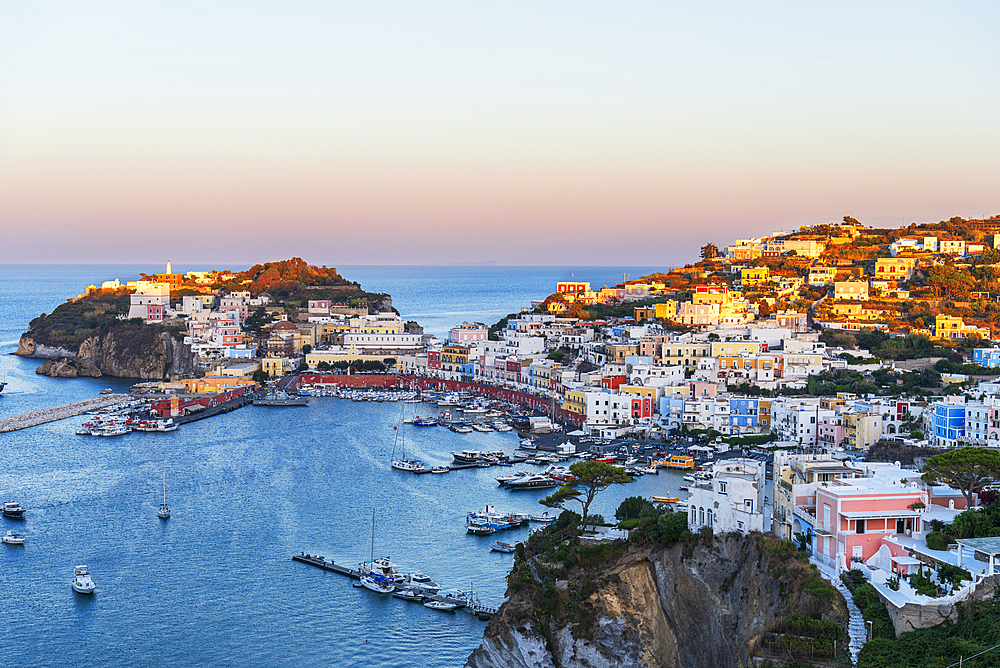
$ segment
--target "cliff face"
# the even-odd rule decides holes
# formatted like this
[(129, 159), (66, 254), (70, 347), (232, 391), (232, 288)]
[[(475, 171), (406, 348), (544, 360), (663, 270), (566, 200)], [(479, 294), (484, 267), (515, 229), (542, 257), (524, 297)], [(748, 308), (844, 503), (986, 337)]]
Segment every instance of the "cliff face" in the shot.
[(44, 358), (50, 360), (36, 369), (37, 373), (59, 377), (74, 377), (78, 375), (104, 376), (156, 380), (178, 375), (194, 373), (195, 369), (190, 347), (177, 341), (169, 333), (147, 325), (124, 324), (111, 328), (106, 332), (90, 336), (81, 343), (76, 351), (48, 347), (35, 342), (30, 332), (22, 336), (16, 354), (29, 357)]
[[(691, 545), (678, 544), (670, 548), (632, 548), (601, 573), (583, 576), (601, 584), (583, 603), (584, 615), (572, 619), (557, 605), (542, 603), (527, 590), (514, 591), (485, 629), (483, 642), (465, 664), (470, 668), (548, 668), (634, 666), (693, 668), (745, 665), (762, 635), (791, 614), (821, 615), (846, 624), (846, 608), (842, 599), (807, 593), (804, 584), (814, 577), (807, 565), (797, 561), (791, 565), (777, 565), (760, 537), (725, 536)], [(555, 582), (554, 589), (562, 602), (568, 604), (587, 582), (572, 578)]]

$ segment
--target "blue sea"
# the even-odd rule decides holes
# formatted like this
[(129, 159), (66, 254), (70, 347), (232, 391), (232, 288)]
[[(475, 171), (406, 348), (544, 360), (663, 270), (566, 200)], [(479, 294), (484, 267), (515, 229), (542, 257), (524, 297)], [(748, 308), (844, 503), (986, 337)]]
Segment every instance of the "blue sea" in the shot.
[[(17, 500), (28, 509), (25, 521), (0, 520), (0, 530), (17, 529), (28, 536), (25, 547), (0, 546), (0, 642), (7, 665), (72, 666), (461, 666), (480, 641), (485, 623), (465, 613), (442, 613), (352, 587), (347, 578), (291, 561), (300, 552), (319, 554), (351, 567), (371, 554), (373, 509), (375, 555), (389, 555), (405, 569), (423, 571), (447, 587), (473, 591), (485, 602), (500, 605), (513, 556), (489, 552), (490, 539), (465, 534), (465, 512), (491, 504), (502, 510), (538, 512), (542, 491), (506, 492), (493, 479), (511, 469), (480, 469), (420, 477), (389, 470), (388, 462), (402, 405), (316, 398), (301, 410), (248, 407), (164, 434), (132, 434), (115, 439), (75, 436), (81, 417), (0, 435), (0, 501)], [(553, 292), (557, 280), (589, 280), (597, 287), (619, 281), (624, 272), (636, 277), (652, 268), (337, 267), (368, 290), (390, 292), (400, 313), (440, 335), (464, 319), (491, 322)], [(87, 284), (159, 270), (147, 266), (1, 265), (0, 274), (0, 379), (9, 383), (0, 397), (0, 417), (94, 396), (102, 388), (128, 389), (129, 381), (108, 378), (61, 380), (35, 375), (38, 361), (9, 356), (30, 319), (82, 291)], [(406, 429), (407, 451), (433, 465), (450, 463), (449, 450), (515, 450), (515, 434), (456, 434), (441, 428)], [(594, 511), (609, 516), (625, 496), (675, 493), (680, 475), (665, 472), (601, 494)], [(75, 595), (68, 584), (75, 564), (88, 564), (99, 591), (92, 598)], [(163, 522), (156, 517), (164, 472), (172, 519)], [(419, 405), (417, 413), (436, 414), (437, 406)], [(528, 535), (522, 528), (507, 535), (516, 541)], [(175, 272), (201, 268), (174, 266)]]

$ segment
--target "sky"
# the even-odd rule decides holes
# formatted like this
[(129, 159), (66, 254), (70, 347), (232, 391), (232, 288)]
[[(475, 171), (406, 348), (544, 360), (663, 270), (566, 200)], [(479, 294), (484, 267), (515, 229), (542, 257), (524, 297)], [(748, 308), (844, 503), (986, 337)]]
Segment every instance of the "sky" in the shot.
[(673, 265), (695, 259), (699, 246), (853, 216), (875, 227), (1000, 214), (1000, 2), (597, 2), (576, 1), (270, 2), (61, 2), (0, 0), (0, 262), (98, 262), (251, 263), (300, 256), (315, 264)]

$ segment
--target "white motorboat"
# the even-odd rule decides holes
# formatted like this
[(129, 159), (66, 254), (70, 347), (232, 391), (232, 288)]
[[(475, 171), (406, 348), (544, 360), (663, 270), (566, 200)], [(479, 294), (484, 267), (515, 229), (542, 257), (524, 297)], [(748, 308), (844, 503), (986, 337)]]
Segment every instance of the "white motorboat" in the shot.
[(0, 539), (4, 544), (13, 545), (23, 545), (26, 537), (15, 530), (10, 530)]
[(96, 586), (91, 577), (87, 565), (77, 565), (74, 570), (74, 576), (71, 582), (72, 589), (77, 593), (86, 594), (93, 594), (96, 590)]
[(493, 431), (491, 427), (485, 424), (479, 423), (473, 424), (473, 429), (478, 432), (485, 433), (489, 433)]
[(442, 588), (438, 584), (422, 573), (411, 573), (406, 575), (402, 578), (401, 582), (397, 583), (397, 588), (408, 589), (417, 593), (430, 594), (435, 594)]
[(549, 523), (553, 522), (557, 519), (555, 515), (550, 515), (547, 511), (543, 514), (539, 515), (531, 515), (529, 519), (534, 522), (545, 523)]
[(432, 601), (434, 600), (423, 603), (424, 607), (440, 611), (449, 612), (454, 611), (458, 607), (457, 604), (451, 603), (444, 601)]

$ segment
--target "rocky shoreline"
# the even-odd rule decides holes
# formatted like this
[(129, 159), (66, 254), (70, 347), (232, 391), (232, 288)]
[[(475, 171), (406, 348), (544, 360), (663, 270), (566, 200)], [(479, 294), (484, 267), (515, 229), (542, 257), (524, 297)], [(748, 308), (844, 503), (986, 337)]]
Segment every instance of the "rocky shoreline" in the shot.
[(168, 332), (145, 325), (132, 325), (124, 324), (86, 338), (76, 351), (36, 342), (30, 332), (21, 335), (16, 355), (47, 360), (35, 370), (38, 374), (62, 378), (107, 376), (148, 380), (159, 380), (177, 376), (194, 374), (195, 362), (189, 346), (179, 341)]

